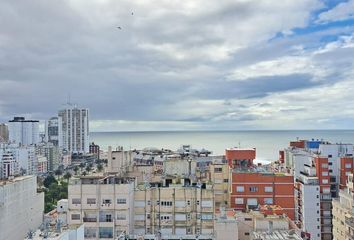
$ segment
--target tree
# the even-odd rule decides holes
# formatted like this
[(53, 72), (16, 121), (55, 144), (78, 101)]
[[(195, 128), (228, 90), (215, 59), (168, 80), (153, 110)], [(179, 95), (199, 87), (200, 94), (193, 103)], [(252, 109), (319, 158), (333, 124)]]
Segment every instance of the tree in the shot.
[(98, 164), (97, 167), (98, 172), (100, 172), (104, 169), (103, 168), (102, 164)]
[(69, 180), (72, 176), (73, 175), (69, 172), (66, 172), (64, 175), (64, 179), (67, 179), (67, 183)]
[(85, 166), (85, 164), (81, 162), (79, 166), (81, 168), (81, 172)]
[(85, 171), (81, 173), (83, 174), (81, 175), (86, 176), (87, 174), (87, 172)]
[(57, 183), (57, 181), (53, 175), (48, 175), (50, 176), (47, 176), (43, 182), (43, 184), (46, 188), (50, 188), (48, 187), (53, 183)]
[(61, 169), (57, 168), (59, 169), (55, 170), (55, 175), (58, 176), (62, 175), (62, 173), (63, 173)]
[(74, 170), (75, 174), (76, 176), (79, 169), (78, 165), (77, 167), (76, 165), (73, 170)]
[(86, 166), (85, 170), (87, 171), (85, 172), (90, 172), (91, 168), (89, 165), (87, 166)]

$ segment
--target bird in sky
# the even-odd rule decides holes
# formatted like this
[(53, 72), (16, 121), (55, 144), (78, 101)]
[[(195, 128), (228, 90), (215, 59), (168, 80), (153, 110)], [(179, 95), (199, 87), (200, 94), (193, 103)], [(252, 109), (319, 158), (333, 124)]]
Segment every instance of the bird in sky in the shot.
[(121, 30), (122, 29), (119, 25), (117, 28), (117, 29)]

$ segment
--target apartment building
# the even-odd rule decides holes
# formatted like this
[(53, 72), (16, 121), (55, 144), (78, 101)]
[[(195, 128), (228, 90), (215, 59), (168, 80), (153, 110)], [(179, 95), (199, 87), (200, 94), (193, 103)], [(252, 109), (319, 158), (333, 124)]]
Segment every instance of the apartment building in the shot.
[(252, 168), (240, 169), (234, 169), (231, 174), (231, 178), (230, 207), (240, 211), (245, 211), (251, 209), (256, 209), (260, 205), (278, 205), (282, 207), (289, 218), (294, 220), (295, 212), (293, 176), (285, 173), (271, 173), (266, 171), (260, 167), (253, 166)]
[(21, 145), (27, 145), (36, 144), (40, 142), (39, 137), (39, 121), (35, 120), (27, 120), (23, 117), (14, 117), (14, 119), (9, 121), (8, 125), (9, 131), (9, 140), (11, 143), (15, 143)]
[(85, 223), (85, 239), (117, 239), (118, 236), (133, 233), (134, 225), (133, 217), (134, 213), (134, 194), (135, 180), (130, 178), (119, 177), (111, 175), (112, 176), (92, 176), (82, 177), (78, 179), (71, 179), (68, 188), (68, 222), (69, 226), (78, 226)]
[(57, 117), (53, 117), (51, 118), (45, 122), (45, 138), (46, 142), (52, 143), (54, 146), (58, 146), (61, 148), (64, 146), (59, 146), (59, 142), (63, 143), (59, 140), (62, 139), (62, 131), (61, 127), (62, 127), (61, 119), (60, 119)]
[(3, 142), (7, 142), (9, 140), (9, 136), (8, 127), (6, 124), (2, 123), (0, 123), (0, 143)]
[(225, 155), (227, 161), (231, 169), (242, 167), (248, 167), (253, 166), (253, 161), (256, 157), (256, 148), (240, 148), (234, 147), (236, 148), (229, 148), (225, 150)]
[(332, 212), (333, 216), (332, 220), (333, 224), (333, 239), (338, 240), (345, 240), (343, 239), (354, 240), (354, 214), (353, 210), (354, 206), (354, 193), (353, 178), (353, 174), (349, 174), (346, 188), (339, 190), (339, 199), (333, 199), (332, 202), (333, 207)]
[(37, 180), (36, 176), (22, 176), (10, 180), (0, 181), (0, 239), (8, 240), (24, 239), (26, 236), (29, 230), (37, 229), (42, 223), (44, 208), (44, 193), (37, 193)]
[(290, 218), (288, 218), (284, 211), (280, 206), (272, 205), (265, 205), (256, 210), (252, 210), (248, 212), (239, 212), (237, 211), (234, 213), (238, 223), (238, 240), (244, 240), (255, 239), (259, 240), (264, 239), (270, 240), (272, 239), (276, 240), (285, 239), (307, 239), (301, 237), (302, 235), (301, 231)]
[(162, 239), (174, 239), (173, 236), (177, 239), (183, 238), (186, 236), (202, 236), (208, 238), (212, 238), (214, 233), (214, 209), (213, 192), (211, 186), (204, 188), (200, 186), (187, 186), (181, 181), (175, 180), (169, 185), (151, 187), (141, 186), (136, 189), (134, 199), (134, 234), (138, 235), (155, 234), (159, 234)]
[(283, 162), (289, 172), (293, 173), (295, 178), (296, 198), (296, 219), (300, 228), (310, 234), (312, 239), (332, 239), (332, 217), (331, 212), (332, 204), (331, 200), (338, 196), (339, 189), (343, 189), (348, 176), (353, 172), (353, 145), (338, 143), (334, 144), (321, 140), (299, 140), (290, 143), (290, 147), (284, 150), (284, 152), (281, 156), (280, 162)]
[(58, 136), (60, 137), (58, 142), (59, 146), (65, 150), (70, 153), (78, 154), (87, 153), (89, 152), (89, 110), (85, 108), (77, 108), (76, 106), (68, 105), (66, 108), (58, 111), (58, 132), (59, 130)]
[(230, 178), (231, 170), (227, 162), (221, 160), (217, 160), (213, 162), (213, 163), (209, 165), (209, 179), (210, 181), (213, 185), (214, 195), (215, 209), (218, 210), (223, 207), (229, 207), (229, 202), (230, 198), (229, 194), (230, 190)]
[(94, 157), (95, 155), (97, 159), (100, 159), (100, 149), (99, 145), (98, 145), (93, 142), (89, 145), (89, 153), (94, 155)]

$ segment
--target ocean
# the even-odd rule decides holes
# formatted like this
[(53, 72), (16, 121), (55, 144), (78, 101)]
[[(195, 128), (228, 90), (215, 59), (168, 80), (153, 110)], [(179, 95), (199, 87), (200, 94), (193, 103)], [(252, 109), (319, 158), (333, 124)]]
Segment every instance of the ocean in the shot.
[(90, 141), (99, 145), (102, 150), (107, 150), (108, 146), (116, 147), (117, 146), (123, 146), (124, 149), (141, 149), (147, 147), (167, 148), (168, 149), (176, 150), (183, 145), (190, 145), (194, 148), (199, 149), (204, 148), (212, 151), (214, 155), (223, 155), (225, 148), (234, 147), (245, 147), (243, 148), (255, 147), (258, 161), (263, 162), (273, 161), (278, 159), (279, 150), (286, 148), (289, 144), (289, 142), (297, 139), (322, 139), (334, 143), (354, 143), (354, 130), (296, 130), (290, 131), (286, 130), (270, 131), (265, 131), (172, 131), (126, 132), (90, 132)]

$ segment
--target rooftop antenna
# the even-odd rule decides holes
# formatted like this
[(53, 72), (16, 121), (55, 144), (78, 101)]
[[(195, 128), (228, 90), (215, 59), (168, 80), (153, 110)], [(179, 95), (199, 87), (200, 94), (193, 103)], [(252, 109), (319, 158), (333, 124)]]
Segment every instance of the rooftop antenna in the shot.
[(241, 148), (241, 144), (239, 140), (238, 145), (238, 147)]
[(70, 105), (71, 105), (71, 95), (69, 91), (68, 95), (67, 104)]

